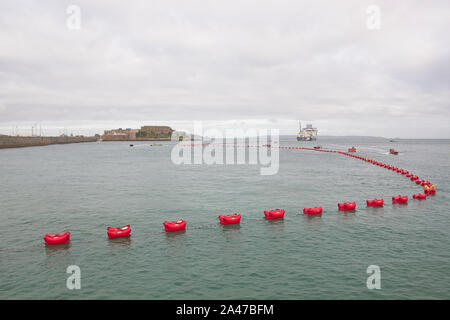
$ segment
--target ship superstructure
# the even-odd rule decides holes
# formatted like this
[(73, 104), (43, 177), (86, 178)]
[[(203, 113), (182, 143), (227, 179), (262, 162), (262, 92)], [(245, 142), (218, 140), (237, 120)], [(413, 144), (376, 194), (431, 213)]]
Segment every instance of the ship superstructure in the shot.
[(318, 129), (312, 127), (312, 124), (307, 124), (305, 128), (302, 129), (301, 124), (299, 121), (299, 132), (297, 137), (297, 141), (312, 141), (317, 140), (317, 137)]

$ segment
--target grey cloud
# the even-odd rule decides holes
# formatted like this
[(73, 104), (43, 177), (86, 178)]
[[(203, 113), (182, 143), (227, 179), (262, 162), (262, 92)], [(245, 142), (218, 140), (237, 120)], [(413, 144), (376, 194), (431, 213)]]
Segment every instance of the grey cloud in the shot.
[(247, 120), (254, 124), (260, 118), (260, 125), (267, 125), (264, 119), (279, 119), (278, 124), (287, 132), (295, 133), (297, 126), (295, 119), (314, 120), (326, 133), (406, 136), (418, 136), (409, 123), (427, 122), (430, 137), (449, 137), (449, 5), (446, 0), (425, 4), (421, 1), (396, 2), (377, 1), (382, 13), (381, 31), (370, 31), (365, 25), (367, 7), (373, 1), (315, 1), (314, 5), (305, 1), (135, 1), (126, 4), (116, 1), (77, 1), (82, 13), (82, 26), (80, 30), (66, 29), (66, 4), (59, 1), (36, 2), (7, 0), (0, 3), (0, 132), (18, 123), (43, 122), (97, 127), (108, 122), (162, 120), (175, 121), (194, 120), (223, 121)]

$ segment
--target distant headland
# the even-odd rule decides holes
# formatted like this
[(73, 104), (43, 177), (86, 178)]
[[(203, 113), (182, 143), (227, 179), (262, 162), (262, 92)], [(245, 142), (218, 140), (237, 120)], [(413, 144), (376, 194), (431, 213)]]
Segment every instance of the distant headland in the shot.
[(176, 131), (168, 126), (141, 126), (140, 129), (123, 128), (109, 130), (105, 130), (103, 135), (97, 134), (94, 136), (87, 137), (80, 135), (75, 136), (71, 135), (52, 136), (28, 135), (0, 135), (0, 149), (5, 148), (14, 148), (36, 146), (42, 146), (54, 144), (83, 143), (81, 142), (112, 141), (169, 141), (173, 140), (177, 141), (188, 140), (193, 140), (193, 136), (182, 131)]
[(175, 130), (168, 126), (143, 126), (139, 129), (133, 129), (129, 128), (123, 129), (122, 128), (110, 130), (105, 130), (103, 135), (100, 138), (100, 140), (105, 141), (170, 141)]
[(18, 148), (23, 147), (42, 146), (54, 144), (66, 144), (73, 143), (94, 142), (98, 140), (98, 137), (73, 136), (63, 135), (54, 137), (44, 136), (14, 136), (0, 135), (0, 149), (5, 148)]

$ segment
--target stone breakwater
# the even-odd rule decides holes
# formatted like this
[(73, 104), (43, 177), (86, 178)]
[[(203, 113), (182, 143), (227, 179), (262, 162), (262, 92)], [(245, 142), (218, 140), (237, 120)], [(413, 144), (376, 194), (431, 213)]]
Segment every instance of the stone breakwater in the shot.
[(81, 142), (93, 142), (97, 141), (97, 137), (86, 137), (78, 136), (74, 137), (70, 136), (50, 137), (28, 137), (6, 136), (0, 136), (0, 149), (5, 148), (16, 148), (20, 147), (41, 146), (56, 144), (83, 143)]

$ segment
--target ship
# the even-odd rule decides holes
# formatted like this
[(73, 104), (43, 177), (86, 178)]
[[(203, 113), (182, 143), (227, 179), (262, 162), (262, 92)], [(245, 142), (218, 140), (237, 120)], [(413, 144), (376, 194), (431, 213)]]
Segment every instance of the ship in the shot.
[(312, 141), (317, 140), (317, 137), (318, 129), (312, 127), (312, 124), (308, 124), (305, 126), (307, 127), (302, 129), (301, 124), (299, 121), (299, 132), (297, 136), (297, 141)]
[(389, 153), (394, 155), (398, 155), (398, 151), (394, 150), (396, 149), (391, 149), (390, 148)]

